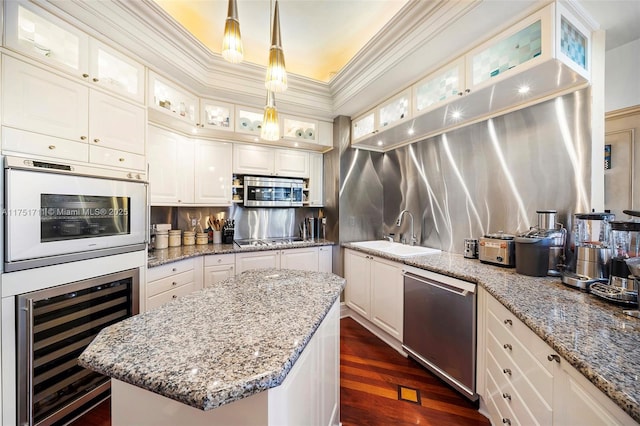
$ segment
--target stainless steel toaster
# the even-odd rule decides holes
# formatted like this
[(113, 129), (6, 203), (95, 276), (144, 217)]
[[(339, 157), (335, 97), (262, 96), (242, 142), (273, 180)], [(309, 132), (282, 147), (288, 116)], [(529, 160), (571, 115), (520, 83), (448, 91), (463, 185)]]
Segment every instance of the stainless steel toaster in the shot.
[(488, 234), (479, 239), (478, 257), (481, 262), (507, 267), (515, 267), (515, 235), (500, 233)]

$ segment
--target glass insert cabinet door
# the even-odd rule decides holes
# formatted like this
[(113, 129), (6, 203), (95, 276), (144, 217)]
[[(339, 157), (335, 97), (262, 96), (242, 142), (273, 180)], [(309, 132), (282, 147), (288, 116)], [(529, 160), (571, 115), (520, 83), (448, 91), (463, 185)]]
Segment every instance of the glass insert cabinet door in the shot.
[(405, 90), (405, 91), (386, 102), (381, 105), (378, 110), (378, 118), (379, 128), (383, 129), (394, 125), (409, 118), (411, 113), (411, 90)]
[(144, 67), (141, 65), (116, 51), (95, 40), (90, 40), (90, 49), (91, 77), (93, 82), (111, 90), (119, 93), (140, 102), (144, 101)]
[(150, 102), (156, 109), (172, 115), (193, 124), (197, 124), (199, 104), (198, 98), (189, 92), (167, 82), (153, 72), (149, 72), (149, 84), (151, 88), (149, 96), (152, 96)]
[(372, 111), (354, 120), (352, 127), (352, 140), (357, 140), (372, 134), (375, 129), (375, 113)]
[(88, 77), (88, 36), (63, 21), (27, 2), (12, 0), (5, 3), (5, 11), (6, 17), (5, 21), (6, 29), (5, 42), (7, 46), (13, 49), (80, 77)]
[(414, 87), (414, 114), (418, 114), (432, 109), (447, 101), (458, 97), (463, 94), (464, 90), (465, 78), (464, 79), (465, 65), (464, 58), (451, 63), (431, 74), (426, 78), (419, 82)]
[(234, 123), (234, 106), (231, 104), (222, 103), (217, 101), (206, 100), (202, 99), (201, 102), (201, 123), (203, 127), (221, 130), (227, 130), (232, 131)]

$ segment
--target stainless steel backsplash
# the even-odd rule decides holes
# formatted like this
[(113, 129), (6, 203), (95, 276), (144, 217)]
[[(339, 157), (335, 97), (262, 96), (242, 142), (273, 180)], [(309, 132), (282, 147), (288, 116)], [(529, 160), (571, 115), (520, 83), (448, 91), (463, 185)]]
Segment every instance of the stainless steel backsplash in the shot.
[(382, 238), (385, 233), (409, 233), (409, 218), (405, 217), (400, 228), (394, 226), (398, 215), (404, 209), (411, 211), (415, 219), (414, 227), (420, 244), (452, 252), (463, 253), (463, 239), (500, 231), (516, 233), (525, 231), (537, 223), (536, 210), (558, 209), (558, 220), (569, 227), (572, 213), (589, 209), (591, 158), (590, 110), (588, 106), (589, 88), (543, 103), (453, 131), (382, 154), (353, 149), (346, 150), (340, 158), (340, 242)]

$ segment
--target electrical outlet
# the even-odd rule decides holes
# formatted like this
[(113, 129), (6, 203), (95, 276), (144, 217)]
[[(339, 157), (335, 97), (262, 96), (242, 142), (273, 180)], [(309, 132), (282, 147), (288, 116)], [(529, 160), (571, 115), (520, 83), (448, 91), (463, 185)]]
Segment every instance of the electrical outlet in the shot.
[(191, 222), (191, 226), (196, 226), (197, 224), (197, 220), (196, 218), (192, 218)]

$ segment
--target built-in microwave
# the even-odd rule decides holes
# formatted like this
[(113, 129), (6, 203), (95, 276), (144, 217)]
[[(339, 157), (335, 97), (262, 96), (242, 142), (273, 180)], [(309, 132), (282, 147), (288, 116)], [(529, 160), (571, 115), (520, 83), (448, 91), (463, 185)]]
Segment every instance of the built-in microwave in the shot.
[(4, 271), (8, 272), (140, 250), (144, 250), (147, 239), (147, 184), (138, 176), (119, 171), (103, 170), (104, 174), (99, 175), (101, 169), (84, 166), (45, 162), (15, 157), (5, 157), (5, 244)]
[(301, 207), (303, 203), (303, 193), (304, 183), (303, 179), (270, 177), (244, 176), (244, 207)]

